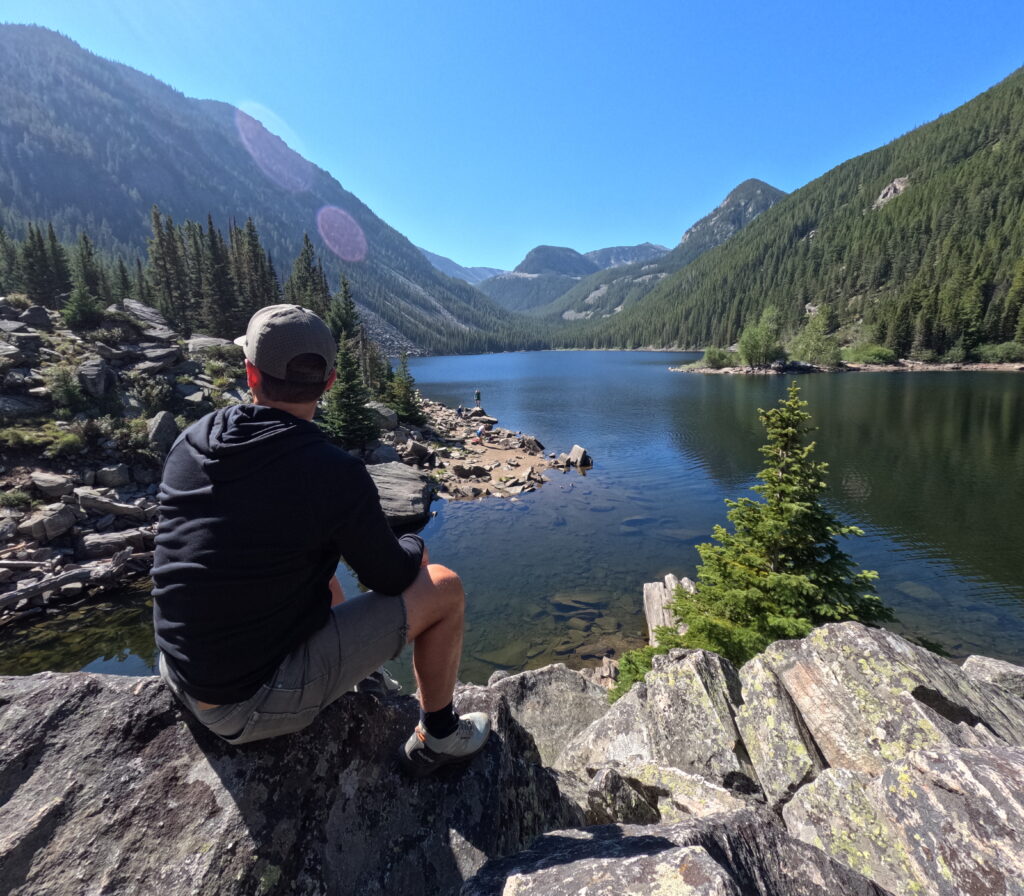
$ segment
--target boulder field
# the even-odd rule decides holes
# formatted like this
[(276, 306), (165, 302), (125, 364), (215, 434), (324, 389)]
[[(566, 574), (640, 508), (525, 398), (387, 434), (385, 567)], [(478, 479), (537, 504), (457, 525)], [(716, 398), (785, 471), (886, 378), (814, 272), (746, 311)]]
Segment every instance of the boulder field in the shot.
[(739, 670), (712, 653), (679, 649), (657, 659), (646, 680), (610, 706), (602, 689), (562, 665), (494, 678), (489, 686), (459, 686), (457, 708), (486, 710), (494, 720), (494, 735), (470, 765), (412, 783), (401, 775), (394, 755), (417, 718), (413, 697), (347, 694), (300, 734), (234, 748), (195, 725), (159, 680), (74, 673), (0, 678), (0, 891), (15, 894), (201, 893), (236, 894), (580, 894), (655, 894), (977, 896), (1024, 895), (1024, 669), (980, 656), (959, 666), (884, 630), (846, 623), (822, 627), (800, 641), (779, 642)]

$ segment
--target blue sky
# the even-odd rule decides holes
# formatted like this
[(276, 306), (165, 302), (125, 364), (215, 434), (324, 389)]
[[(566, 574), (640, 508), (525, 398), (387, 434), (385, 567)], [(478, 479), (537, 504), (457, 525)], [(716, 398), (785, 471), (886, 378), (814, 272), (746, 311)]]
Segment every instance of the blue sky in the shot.
[(688, 0), (459, 2), (399, 0), (294, 0), (287, 4), (208, 0), (0, 0), (0, 21), (38, 23), (62, 32), (89, 50), (147, 72), (190, 96), (222, 100), (249, 110), (415, 243), (467, 266), (513, 267), (537, 244), (567, 245), (580, 251), (650, 241), (671, 246), (739, 182), (754, 176), (790, 192), (852, 156), (871, 150), (967, 101), (1024, 64), (1024, 4), (1019, 0), (887, 0), (692, 2)]

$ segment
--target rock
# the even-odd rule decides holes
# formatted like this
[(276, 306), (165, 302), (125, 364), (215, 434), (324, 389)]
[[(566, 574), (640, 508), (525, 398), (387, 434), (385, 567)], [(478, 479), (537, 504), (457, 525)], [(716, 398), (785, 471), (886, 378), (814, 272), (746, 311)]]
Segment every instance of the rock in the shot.
[(51, 406), (50, 402), (37, 397), (27, 396), (0, 395), (0, 419), (17, 419), (42, 415), (47, 413)]
[(128, 465), (123, 463), (100, 468), (96, 470), (96, 477), (95, 481), (98, 486), (116, 488), (129, 484), (131, 481), (131, 474)]
[(398, 425), (398, 416), (396, 412), (387, 405), (381, 402), (370, 402), (365, 406), (369, 409), (374, 412), (378, 426), (383, 430), (392, 431), (396, 429)]
[(462, 896), (669, 896), (890, 896), (886, 891), (812, 847), (791, 838), (770, 818), (748, 809), (729, 814), (675, 824), (635, 825), (609, 825), (580, 830), (555, 831), (538, 838), (527, 851), (509, 858), (493, 859), (462, 887)]
[(72, 477), (37, 470), (30, 472), (30, 478), (33, 485), (43, 498), (50, 500), (58, 499), (62, 496), (72, 494), (74, 485)]
[(392, 462), (368, 466), (368, 471), (373, 479), (380, 495), (382, 506), (390, 524), (394, 526), (404, 526), (425, 522), (429, 517), (429, 508), (433, 493), (430, 480), (427, 476), (401, 463)]
[(194, 336), (187, 341), (186, 345), (188, 354), (193, 356), (205, 354), (222, 346), (234, 344), (229, 340), (215, 337), (205, 336)]
[(33, 305), (26, 309), (19, 315), (17, 319), (32, 328), (46, 330), (51, 330), (53, 325), (48, 312), (44, 307), (37, 305)]
[(160, 453), (164, 457), (170, 449), (179, 434), (179, 428), (172, 413), (165, 410), (159, 412), (148, 421), (147, 429), (149, 445)]
[(101, 398), (116, 385), (116, 375), (104, 360), (97, 358), (83, 362), (77, 369), (77, 377), (83, 389), (94, 398)]
[(371, 451), (367, 460), (367, 464), (402, 463), (402, 457), (394, 447), (390, 445), (380, 445)]
[(33, 513), (18, 526), (17, 531), (19, 536), (43, 543), (59, 537), (73, 528), (77, 521), (71, 508), (63, 504), (51, 504)]
[(75, 494), (78, 499), (80, 507), (85, 511), (101, 515), (109, 513), (117, 516), (135, 520), (148, 520), (152, 514), (151, 509), (132, 504), (122, 503), (88, 487), (75, 488)]
[(705, 651), (674, 650), (654, 658), (654, 665), (642, 685), (637, 685), (610, 707), (607, 713), (566, 744), (555, 763), (556, 768), (579, 772), (589, 767), (595, 768), (612, 760), (623, 763), (652, 761), (704, 777), (713, 783), (746, 793), (759, 792), (752, 766), (732, 717), (741, 701), (739, 679), (734, 667), (721, 657)]
[(450, 467), (452, 473), (461, 479), (476, 478), (489, 478), (490, 472), (486, 467), (479, 465), (452, 464)]
[(976, 655), (968, 657), (961, 667), (965, 674), (976, 681), (982, 681), (997, 685), (1009, 691), (1019, 697), (1024, 698), (1024, 668), (997, 659)]
[(166, 347), (152, 348), (147, 348), (142, 351), (143, 363), (148, 365), (147, 369), (153, 372), (160, 372), (170, 369), (183, 360), (182, 351), (175, 345)]
[(0, 366), (9, 367), (16, 367), (22, 365), (25, 361), (25, 357), (22, 351), (16, 346), (9, 342), (0, 340)]
[(493, 684), (493, 689), (505, 697), (513, 715), (521, 725), (533, 734), (540, 757), (545, 765), (551, 765), (566, 743), (605, 713), (609, 707), (606, 691), (587, 681), (581, 674), (560, 663), (504, 677)]
[[(849, 622), (822, 626), (800, 641), (778, 642), (761, 657), (766, 666), (777, 677), (827, 765), (877, 775), (882, 773), (888, 763), (901, 759), (914, 750), (1009, 745), (1024, 746), (1024, 701), (1003, 689), (975, 681), (957, 665), (884, 630)], [(776, 751), (773, 729), (759, 730), (767, 750)], [(792, 729), (782, 731), (784, 740), (792, 737)]]
[(686, 773), (676, 768), (657, 765), (653, 763), (620, 765), (618, 772), (635, 787), (647, 791), (649, 801), (655, 808), (661, 821), (671, 823), (682, 821), (692, 817), (704, 817), (719, 813), (735, 811), (747, 807), (748, 801), (732, 791), (710, 782), (699, 776)]
[(658, 810), (650, 802), (644, 792), (622, 776), (613, 768), (601, 768), (591, 781), (587, 793), (587, 804), (584, 808), (587, 826), (609, 824), (655, 824), (661, 820)]
[(776, 805), (784, 803), (802, 786), (815, 778), (825, 765), (800, 715), (771, 668), (785, 647), (784, 642), (771, 645), (765, 652), (746, 663), (740, 671), (743, 701), (736, 714), (735, 721), (762, 787), (769, 801)]
[(797, 837), (824, 850), (838, 860), (900, 896), (958, 896), (977, 893), (1024, 894), (1024, 749), (1002, 747), (998, 748), (915, 752), (889, 766), (879, 778), (845, 769), (825, 769), (814, 783), (802, 789), (783, 810), (788, 829)]
[(588, 467), (593, 465), (593, 461), (585, 449), (581, 446), (574, 444), (568, 456), (568, 463), (573, 466), (580, 467)]
[(416, 783), (400, 775), (394, 755), (418, 719), (414, 698), (346, 694), (300, 733), (235, 748), (192, 723), (158, 678), (43, 673), (35, 676), (0, 678), (0, 778), (4, 783), (0, 833), (0, 891), (44, 894), (101, 892), (254, 894), (293, 893), (428, 896), (454, 894), (490, 857), (515, 854), (546, 830), (582, 824), (581, 810), (559, 794), (553, 775), (523, 759), (529, 741), (500, 696), (481, 688), (465, 688), (456, 696), (459, 711), (488, 711), (495, 730), (484, 750), (466, 769), (449, 769)]
[(130, 546), (135, 553), (154, 549), (154, 532), (150, 529), (135, 528), (111, 532), (88, 534), (82, 537), (82, 556), (91, 559), (103, 557), (110, 557)]

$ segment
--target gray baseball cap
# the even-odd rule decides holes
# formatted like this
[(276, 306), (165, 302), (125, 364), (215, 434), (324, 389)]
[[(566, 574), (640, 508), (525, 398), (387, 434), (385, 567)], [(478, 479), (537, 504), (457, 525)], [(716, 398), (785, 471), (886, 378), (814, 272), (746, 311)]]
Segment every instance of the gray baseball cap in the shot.
[(246, 334), (233, 340), (242, 347), (246, 358), (261, 371), (280, 380), (287, 380), (287, 365), (296, 357), (303, 354), (313, 354), (322, 357), (325, 362), (324, 382), (334, 368), (337, 352), (337, 344), (330, 330), (320, 317), (308, 309), (292, 304), (279, 304), (265, 307), (253, 314), (248, 323)]

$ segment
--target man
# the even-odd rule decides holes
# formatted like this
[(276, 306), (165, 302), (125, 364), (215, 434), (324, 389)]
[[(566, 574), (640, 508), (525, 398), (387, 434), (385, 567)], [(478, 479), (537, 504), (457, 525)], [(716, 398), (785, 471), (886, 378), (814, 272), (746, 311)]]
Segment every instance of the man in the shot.
[[(417, 776), (470, 757), (482, 748), (491, 728), (484, 712), (458, 717), (451, 704), (463, 635), (464, 593), (457, 574), (430, 561), (426, 546), (416, 534), (395, 538), (382, 511), (376, 489), (363, 464), (329, 442), (313, 420), (319, 398), (334, 383), (337, 346), (328, 326), (314, 313), (297, 305), (273, 305), (254, 313), (242, 338), (246, 375), (254, 403), (214, 411), (190, 426), (174, 443), (164, 464), (153, 571), (154, 622), (162, 677), (202, 724), (234, 745), (296, 731), (310, 724), (318, 713), (412, 641), (422, 720), (399, 754), (404, 767)], [(342, 556), (371, 591), (346, 601), (334, 572)]]

